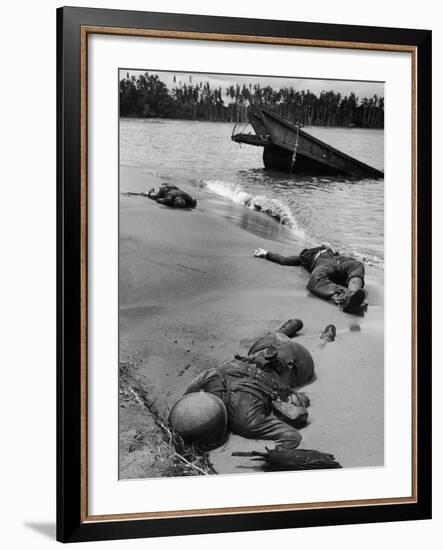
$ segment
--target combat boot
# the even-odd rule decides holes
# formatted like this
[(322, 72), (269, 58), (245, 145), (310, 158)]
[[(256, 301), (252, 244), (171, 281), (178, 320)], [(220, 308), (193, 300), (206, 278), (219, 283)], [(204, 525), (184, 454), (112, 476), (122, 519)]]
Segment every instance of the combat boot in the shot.
[(363, 289), (359, 289), (354, 292), (347, 294), (344, 300), (341, 305), (342, 310), (346, 313), (361, 315), (362, 313), (362, 309), (361, 307), (366, 298), (366, 294)]
[(290, 338), (294, 337), (303, 327), (303, 322), (299, 319), (289, 319), (275, 332), (278, 332), (284, 334)]

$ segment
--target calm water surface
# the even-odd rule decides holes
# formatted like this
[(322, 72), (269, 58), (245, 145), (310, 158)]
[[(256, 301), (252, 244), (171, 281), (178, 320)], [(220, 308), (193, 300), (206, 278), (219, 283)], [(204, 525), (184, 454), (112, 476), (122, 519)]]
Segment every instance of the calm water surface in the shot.
[[(148, 174), (197, 186), (195, 193), (198, 197), (199, 191), (223, 197), (252, 209), (255, 205), (279, 214), (300, 245), (327, 243), (339, 250), (356, 255), (375, 265), (383, 266), (384, 252), (384, 181), (370, 179), (355, 181), (341, 177), (307, 177), (267, 171), (263, 169), (262, 148), (236, 144), (230, 140), (233, 124), (221, 123), (135, 119), (120, 119), (120, 161), (122, 166), (141, 169)], [(384, 167), (384, 134), (382, 130), (306, 127), (308, 132), (348, 154), (379, 169)]]

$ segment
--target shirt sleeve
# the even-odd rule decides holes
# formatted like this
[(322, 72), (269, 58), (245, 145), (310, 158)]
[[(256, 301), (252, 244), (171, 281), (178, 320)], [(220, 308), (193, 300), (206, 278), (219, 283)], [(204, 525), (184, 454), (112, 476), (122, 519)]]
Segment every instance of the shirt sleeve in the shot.
[(277, 253), (267, 252), (266, 257), (267, 260), (283, 265), (294, 266), (298, 266), (302, 265), (302, 263), (299, 256), (283, 256)]

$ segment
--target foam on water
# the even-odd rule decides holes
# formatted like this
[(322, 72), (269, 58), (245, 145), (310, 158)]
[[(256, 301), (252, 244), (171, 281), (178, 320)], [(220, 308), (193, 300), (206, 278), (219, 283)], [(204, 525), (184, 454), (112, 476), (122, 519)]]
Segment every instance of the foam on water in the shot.
[[(281, 231), (276, 227), (276, 239), (295, 240), (295, 248), (315, 246), (329, 240), (331, 248), (360, 259), (367, 264), (383, 268), (384, 244), (384, 182), (368, 180), (355, 181), (337, 177), (291, 175), (263, 170), (262, 148), (234, 146), (231, 141), (232, 124), (163, 120), (159, 123), (153, 119), (120, 119), (120, 161), (123, 168), (134, 168), (144, 176), (138, 184), (136, 178), (129, 178), (123, 191), (145, 191), (166, 181), (173, 183), (201, 199), (199, 190), (221, 197), (251, 210), (259, 211), (281, 225)], [(369, 164), (383, 169), (384, 147), (383, 131), (362, 129), (324, 128), (315, 127), (309, 130), (317, 137)]]
[(352, 250), (345, 252), (354, 258), (368, 265), (384, 269), (384, 261), (380, 258), (374, 254), (364, 253), (357, 251)]
[(243, 205), (253, 210), (262, 212), (274, 218), (282, 224), (288, 227), (295, 236), (306, 241), (307, 237), (305, 231), (299, 227), (296, 219), (290, 209), (278, 199), (266, 197), (265, 195), (253, 195), (245, 191), (235, 184), (220, 180), (209, 180), (205, 182), (207, 188), (218, 195), (229, 199), (238, 204)]
[[(218, 195), (229, 199), (235, 203), (246, 207), (256, 211), (259, 211), (276, 219), (281, 224), (289, 228), (293, 235), (302, 241), (305, 247), (316, 246), (320, 243), (310, 235), (302, 228), (299, 225), (294, 214), (289, 207), (278, 199), (267, 197), (264, 195), (254, 195), (246, 191), (239, 186), (233, 183), (221, 180), (206, 180), (204, 184), (208, 190)], [(349, 255), (369, 265), (384, 269), (384, 263), (382, 259), (373, 254), (366, 253), (356, 250), (345, 250), (340, 249), (341, 253)], [(321, 244), (329, 247), (333, 249), (338, 249), (333, 243), (323, 240)]]

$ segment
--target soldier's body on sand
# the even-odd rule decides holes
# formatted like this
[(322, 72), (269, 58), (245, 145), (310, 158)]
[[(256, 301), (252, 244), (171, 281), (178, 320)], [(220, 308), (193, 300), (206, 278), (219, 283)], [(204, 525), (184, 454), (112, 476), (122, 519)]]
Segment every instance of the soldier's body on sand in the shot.
[(352, 257), (340, 254), (325, 246), (316, 247), (302, 250), (299, 255), (289, 256), (283, 256), (279, 254), (267, 251), (261, 248), (255, 250), (254, 255), (285, 266), (303, 266), (310, 274), (307, 288), (313, 294), (324, 299), (334, 301), (344, 312), (359, 315), (363, 315), (367, 308), (365, 301), (366, 294), (363, 289), (364, 285), (365, 269), (364, 264)]
[(197, 205), (197, 200), (193, 197), (173, 184), (163, 183), (157, 192), (152, 188), (148, 193), (148, 197), (160, 204), (175, 208), (195, 208)]

